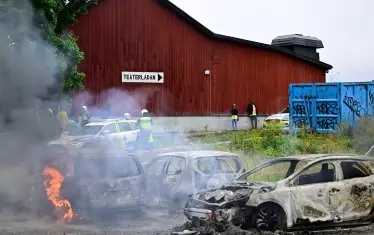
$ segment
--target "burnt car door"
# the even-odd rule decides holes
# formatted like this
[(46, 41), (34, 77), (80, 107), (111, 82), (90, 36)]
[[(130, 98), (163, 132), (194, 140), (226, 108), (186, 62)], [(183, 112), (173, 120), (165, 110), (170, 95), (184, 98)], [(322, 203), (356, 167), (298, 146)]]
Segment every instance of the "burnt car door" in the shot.
[(336, 208), (333, 203), (332, 204), (329, 190), (336, 185), (337, 180), (335, 163), (329, 162), (318, 162), (302, 170), (294, 179), (291, 180), (290, 187), (292, 206), (293, 204), (296, 214), (293, 216), (297, 225), (299, 223), (306, 224), (304, 223), (325, 222), (331, 222), (335, 220), (336, 212)]
[(333, 202), (338, 206), (338, 216), (340, 220), (344, 222), (367, 218), (368, 220), (374, 208), (374, 178), (372, 169), (373, 163), (370, 161), (345, 160), (338, 163), (341, 168), (342, 172), (341, 176), (342, 180), (339, 184), (332, 186), (330, 190)]
[(186, 160), (184, 157), (176, 156), (170, 156), (166, 165), (165, 177), (163, 181), (163, 184), (162, 197), (169, 199), (171, 199), (181, 182), (182, 178), (182, 174), (183, 174), (186, 167)]
[(168, 159), (168, 156), (164, 156), (166, 157), (161, 157), (151, 160), (148, 164), (145, 171), (146, 178), (146, 182), (147, 198), (148, 203), (160, 203), (161, 189), (163, 186), (163, 184), (165, 173), (166, 164)]

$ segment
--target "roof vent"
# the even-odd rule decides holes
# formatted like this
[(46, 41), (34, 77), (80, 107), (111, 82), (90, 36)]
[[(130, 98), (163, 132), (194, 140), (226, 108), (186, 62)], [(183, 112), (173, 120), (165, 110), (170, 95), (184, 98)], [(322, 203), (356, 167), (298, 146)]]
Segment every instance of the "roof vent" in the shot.
[(324, 48), (322, 41), (315, 37), (305, 36), (301, 34), (291, 34), (293, 35), (289, 35), (279, 36), (272, 40), (271, 45), (288, 49), (293, 51), (294, 52), (305, 56), (316, 60), (319, 60), (319, 54), (316, 49)]

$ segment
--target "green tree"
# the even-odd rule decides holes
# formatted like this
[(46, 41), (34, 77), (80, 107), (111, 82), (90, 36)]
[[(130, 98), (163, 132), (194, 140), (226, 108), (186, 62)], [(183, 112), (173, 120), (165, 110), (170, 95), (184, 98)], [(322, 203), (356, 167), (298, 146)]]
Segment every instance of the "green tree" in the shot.
[(35, 22), (43, 31), (45, 39), (57, 48), (60, 56), (65, 59), (61, 61), (61, 71), (65, 72), (59, 75), (59, 79), (65, 93), (75, 88), (83, 88), (83, 84), (84, 74), (78, 71), (78, 65), (84, 57), (83, 53), (77, 45), (77, 39), (68, 29), (69, 25), (76, 23), (78, 16), (86, 13), (89, 7), (97, 4), (99, 0), (34, 0), (30, 0), (37, 13), (38, 13), (35, 18)]

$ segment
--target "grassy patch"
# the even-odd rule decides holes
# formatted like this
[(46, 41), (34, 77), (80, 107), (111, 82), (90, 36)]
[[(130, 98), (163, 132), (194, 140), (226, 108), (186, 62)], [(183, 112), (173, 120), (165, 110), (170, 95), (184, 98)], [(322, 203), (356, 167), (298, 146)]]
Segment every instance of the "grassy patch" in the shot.
[(277, 128), (271, 128), (267, 130), (240, 131), (206, 136), (199, 138), (201, 142), (215, 145), (218, 150), (238, 152), (242, 152), (246, 155), (261, 157), (266, 159), (299, 154), (332, 153), (355, 153), (352, 138), (346, 135), (326, 134), (318, 134), (303, 132), (295, 134), (286, 134)]

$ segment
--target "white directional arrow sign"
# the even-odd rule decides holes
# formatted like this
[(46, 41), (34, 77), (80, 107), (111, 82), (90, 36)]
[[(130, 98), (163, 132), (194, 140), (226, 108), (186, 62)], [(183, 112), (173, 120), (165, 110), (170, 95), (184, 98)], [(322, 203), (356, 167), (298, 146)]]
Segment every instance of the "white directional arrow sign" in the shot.
[(164, 73), (162, 72), (122, 72), (122, 82), (125, 83), (164, 83)]

